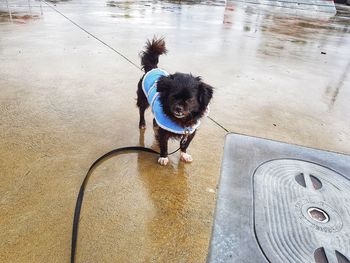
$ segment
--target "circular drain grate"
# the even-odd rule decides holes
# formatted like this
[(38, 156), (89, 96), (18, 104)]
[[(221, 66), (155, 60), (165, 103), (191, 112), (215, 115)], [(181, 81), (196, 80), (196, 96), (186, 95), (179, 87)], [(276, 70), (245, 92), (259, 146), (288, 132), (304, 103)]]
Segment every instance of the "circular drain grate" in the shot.
[(350, 245), (349, 241), (350, 233), (350, 182), (342, 175), (332, 170), (316, 164), (304, 161), (284, 159), (267, 162), (259, 167), (254, 174), (254, 214), (256, 238), (268, 261), (274, 263), (286, 262), (297, 263), (325, 263), (329, 262), (350, 263)]

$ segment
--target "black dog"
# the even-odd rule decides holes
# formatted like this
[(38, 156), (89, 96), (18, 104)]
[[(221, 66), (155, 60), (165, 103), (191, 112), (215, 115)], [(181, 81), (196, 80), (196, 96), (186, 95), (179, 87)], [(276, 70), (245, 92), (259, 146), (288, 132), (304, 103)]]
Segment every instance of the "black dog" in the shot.
[(177, 73), (169, 75), (164, 71), (157, 68), (159, 55), (167, 53), (164, 40), (155, 38), (151, 41), (147, 41), (145, 50), (141, 54), (141, 63), (146, 73), (144, 75), (138, 83), (137, 98), (137, 103), (140, 115), (139, 128), (144, 130), (145, 126), (144, 112), (151, 105), (154, 116), (153, 123), (158, 129), (157, 139), (160, 147), (160, 156), (157, 162), (162, 165), (167, 165), (168, 161), (168, 138), (175, 138), (177, 139), (186, 137), (185, 142), (180, 145), (181, 153), (181, 160), (187, 162), (192, 162), (192, 158), (186, 151), (196, 132), (196, 129), (200, 123), (199, 119), (205, 115), (208, 109), (208, 105), (213, 95), (213, 88), (202, 82), (200, 77), (194, 77), (190, 74)]

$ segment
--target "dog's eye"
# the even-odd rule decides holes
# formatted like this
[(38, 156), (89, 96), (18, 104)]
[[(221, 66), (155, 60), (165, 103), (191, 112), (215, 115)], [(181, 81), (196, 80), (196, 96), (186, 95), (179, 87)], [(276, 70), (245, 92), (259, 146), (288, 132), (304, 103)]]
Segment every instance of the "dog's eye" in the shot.
[(191, 99), (187, 99), (186, 102), (189, 103), (194, 103), (195, 101), (195, 99), (193, 98), (189, 98)]

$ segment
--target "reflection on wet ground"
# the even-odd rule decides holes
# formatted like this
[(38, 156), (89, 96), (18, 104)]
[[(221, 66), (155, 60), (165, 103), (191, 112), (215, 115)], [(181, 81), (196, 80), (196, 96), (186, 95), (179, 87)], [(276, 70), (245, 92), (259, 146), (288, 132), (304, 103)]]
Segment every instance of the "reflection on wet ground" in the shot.
[[(336, 15), (310, 12), (298, 12), (298, 16), (293, 11), (282, 9), (262, 10), (254, 5), (244, 5), (231, 2), (226, 7), (224, 17), (224, 23), (226, 29), (230, 28), (234, 30), (242, 30), (252, 37), (258, 40), (258, 44), (257, 49), (261, 55), (278, 58), (289, 58), (297, 61), (304, 60), (319, 60), (322, 64), (327, 63), (327, 56), (332, 56), (327, 51), (334, 53), (334, 44), (340, 51), (350, 45), (349, 37), (350, 29), (350, 7), (336, 5), (338, 11)], [(350, 54), (345, 52), (343, 57), (336, 62), (342, 66), (332, 70), (334, 76), (330, 82), (326, 87), (325, 91), (324, 98), (330, 110), (332, 109), (344, 84), (350, 70)], [(348, 61), (346, 65), (343, 64)]]
[(344, 17), (349, 18), (350, 16), (350, 6), (346, 5), (338, 4), (336, 4), (337, 16), (340, 17)]
[(28, 21), (39, 19), (43, 14), (42, 1), (24, 0), (18, 0), (6, 1), (8, 0), (0, 2), (0, 22), (12, 22), (18, 24), (22, 24), (30, 22)]
[[(345, 33), (350, 33), (350, 19), (337, 15), (331, 15), (324, 13), (303, 12), (296, 15), (288, 9), (279, 8), (275, 8), (271, 10), (262, 10), (255, 5), (237, 5), (232, 1), (225, 8), (224, 18), (223, 22), (226, 28), (240, 29), (246, 32), (251, 36), (260, 39), (260, 46), (259, 50), (266, 55), (279, 56), (286, 45), (290, 48), (286, 42), (286, 40), (299, 46), (297, 52), (302, 54), (303, 50), (300, 47), (304, 46), (309, 49), (308, 43), (312, 45), (318, 40), (317, 47), (328, 42), (326, 41), (333, 41), (333, 37), (338, 35), (343, 38)], [(270, 41), (272, 36), (275, 41)], [(295, 54), (287, 54), (290, 56), (294, 56)], [(347, 13), (350, 14), (350, 8)]]
[(212, 1), (189, 1), (191, 0), (186, 1), (178, 0), (173, 1), (169, 0), (161, 1), (118, 1), (110, 0), (105, 3), (109, 7), (117, 8), (117, 10), (111, 9), (111, 17), (118, 18), (144, 17), (145, 13), (149, 10), (153, 12), (169, 12), (174, 13), (181, 14), (182, 7), (193, 6), (197, 5), (206, 6), (224, 6), (226, 2), (222, 0)]
[(253, 27), (256, 32), (258, 27), (262, 31), (269, 31), (285, 35), (297, 37), (302, 37), (311, 34), (317, 34), (319, 29), (325, 30), (332, 34), (337, 31), (346, 32), (350, 32), (350, 23), (347, 16), (350, 16), (350, 9), (344, 8), (335, 15), (321, 12), (301, 11), (294, 11), (290, 9), (276, 7), (263, 9), (257, 5), (243, 4), (239, 2), (231, 1), (227, 1), (226, 6), (224, 1), (135, 1), (107, 1), (106, 5), (110, 7), (115, 7), (119, 11), (124, 11), (125, 13), (118, 16), (114, 15), (113, 9), (111, 8), (112, 16), (117, 17), (131, 17), (131, 13), (135, 14), (139, 12), (145, 13), (147, 9), (151, 9), (153, 12), (157, 11), (162, 11), (177, 12), (180, 17), (182, 8), (187, 5), (202, 5), (225, 6), (223, 17), (223, 23), (229, 28), (233, 23), (236, 17), (239, 23), (246, 23), (243, 28), (247, 33)]
[(340, 14), (335, 15), (318, 12), (293, 12), (289, 9), (283, 8), (262, 9), (256, 5), (248, 5), (238, 4), (232, 1), (227, 4), (225, 10), (224, 19), (224, 23), (231, 23), (234, 18), (234, 14), (238, 12), (241, 13), (238, 20), (242, 20), (243, 16), (247, 23), (252, 23), (259, 24), (263, 30), (267, 30), (272, 27), (277, 27), (281, 26), (283, 28), (289, 27), (293, 30), (296, 31), (312, 29), (313, 30), (305, 33), (318, 33), (314, 29), (322, 29), (329, 30), (331, 34), (333, 31), (350, 32), (350, 22), (346, 15), (350, 15), (350, 8), (344, 8), (344, 11)]
[(155, 8), (160, 5), (163, 8), (175, 8), (177, 9), (185, 5), (195, 5), (216, 6), (223, 6), (225, 5), (225, 1), (193, 1), (187, 0), (189, 1), (178, 0), (170, 1), (172, 0), (156, 1), (118, 1), (110, 0), (106, 2), (107, 6), (113, 7), (117, 7), (123, 9), (131, 9), (135, 10), (148, 7)]
[(8, 22), (12, 20), (13, 22), (18, 23), (26, 23), (30, 21), (31, 20), (39, 19), (40, 17), (40, 15), (31, 14), (25, 13), (19, 13), (15, 12), (10, 15), (8, 12), (0, 11), (0, 23), (3, 22)]
[(328, 84), (326, 89), (325, 92), (325, 99), (328, 105), (330, 111), (332, 109), (339, 95), (340, 90), (344, 87), (346, 78), (347, 78), (350, 71), (350, 57), (347, 65), (343, 68), (339, 68), (340, 75), (335, 77), (332, 81), (332, 82)]
[(73, 0), (44, 0), (47, 2), (54, 3), (54, 4), (64, 2), (68, 2)]

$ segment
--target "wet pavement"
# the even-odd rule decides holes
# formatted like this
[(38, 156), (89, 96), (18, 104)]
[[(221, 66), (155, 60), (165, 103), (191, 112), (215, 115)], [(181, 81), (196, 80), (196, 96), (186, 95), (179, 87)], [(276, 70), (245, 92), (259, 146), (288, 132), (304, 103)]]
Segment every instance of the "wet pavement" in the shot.
[[(1, 168), (0, 201), (0, 262), (68, 262), (70, 253), (71, 224), (78, 189), (87, 169), (96, 158), (113, 148), (137, 144), (154, 145), (151, 114), (147, 114), (148, 128), (144, 134), (140, 134), (138, 128), (138, 112), (135, 105), (136, 87), (140, 75), (138, 54), (147, 38), (157, 35), (165, 36), (170, 53), (160, 59), (160, 66), (170, 72), (193, 72), (215, 87), (215, 97), (211, 107), (211, 119), (206, 119), (189, 150), (194, 158), (193, 164), (184, 164), (178, 161), (178, 155), (172, 156), (170, 166), (158, 167), (156, 156), (143, 153), (124, 155), (109, 159), (96, 169), (88, 186), (81, 216), (77, 262), (205, 262), (210, 238), (224, 138), (227, 131), (272, 139), (327, 150), (350, 154), (350, 81), (348, 72), (350, 68), (350, 11), (344, 6), (337, 16), (253, 5), (203, 1), (194, 2), (188, 1), (72, 1), (44, 2), (42, 16), (38, 2), (33, 2), (32, 13), (28, 13), (24, 1), (12, 8), (14, 15), (11, 23), (6, 12), (0, 12), (0, 131), (0, 164)], [(169, 147), (174, 150), (178, 144), (174, 142)]]

